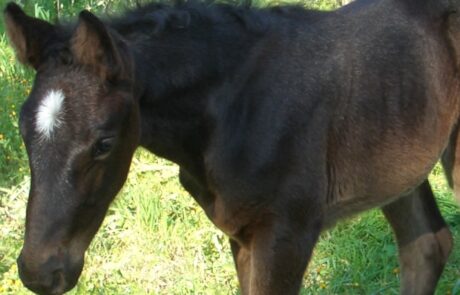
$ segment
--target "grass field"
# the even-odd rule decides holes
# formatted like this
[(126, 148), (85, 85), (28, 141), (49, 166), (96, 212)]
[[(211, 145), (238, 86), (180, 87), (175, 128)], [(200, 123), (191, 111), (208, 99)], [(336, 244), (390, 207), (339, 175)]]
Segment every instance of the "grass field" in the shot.
[[(111, 207), (103, 225), (87, 253), (85, 267), (79, 283), (71, 294), (238, 294), (236, 275), (226, 237), (209, 222), (199, 207), (178, 184), (176, 166), (139, 149), (136, 154), (127, 183)], [(399, 270), (397, 262), (397, 252), (390, 229), (379, 210), (374, 210), (340, 223), (330, 231), (323, 233), (305, 277), (302, 294), (399, 294)], [(15, 63), (13, 54), (0, 30), (0, 294), (30, 294), (19, 281), (15, 261), (21, 247), (29, 182), (27, 159), (17, 129), (19, 107), (30, 89), (32, 73)], [(429, 178), (436, 193), (439, 205), (455, 237), (455, 247), (438, 288), (437, 294), (460, 294), (460, 211), (445, 183), (441, 170), (438, 166)], [(33, 8), (37, 15), (51, 16), (50, 7)]]

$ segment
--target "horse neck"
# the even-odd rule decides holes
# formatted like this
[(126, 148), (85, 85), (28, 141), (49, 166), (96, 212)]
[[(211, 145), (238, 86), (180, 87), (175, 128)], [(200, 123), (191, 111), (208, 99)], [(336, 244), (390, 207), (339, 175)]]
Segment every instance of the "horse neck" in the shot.
[(153, 38), (138, 42), (132, 42), (134, 51), (140, 93), (139, 102), (141, 118), (141, 145), (154, 153), (177, 163), (183, 167), (189, 167), (196, 166), (196, 161), (202, 158), (202, 153), (206, 146), (209, 126), (206, 121), (206, 110), (211, 91), (229, 79), (245, 61), (255, 43), (258, 38), (239, 28), (240, 24), (233, 24), (236, 28), (227, 28), (210, 27), (198, 29), (194, 32), (181, 31), (173, 32), (160, 38)]

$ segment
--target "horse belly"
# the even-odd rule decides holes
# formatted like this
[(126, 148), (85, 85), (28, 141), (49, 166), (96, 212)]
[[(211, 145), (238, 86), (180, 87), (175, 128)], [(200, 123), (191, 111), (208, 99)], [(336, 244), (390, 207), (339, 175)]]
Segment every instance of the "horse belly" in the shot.
[(438, 160), (447, 143), (450, 127), (445, 130), (439, 130), (435, 128), (421, 136), (402, 134), (387, 138), (369, 147), (358, 147), (354, 150), (344, 149), (337, 155), (337, 159), (331, 167), (334, 176), (330, 183), (330, 195), (327, 199), (326, 214), (331, 223), (338, 219), (369, 209), (387, 204), (402, 196), (406, 195), (426, 179), (428, 175)]

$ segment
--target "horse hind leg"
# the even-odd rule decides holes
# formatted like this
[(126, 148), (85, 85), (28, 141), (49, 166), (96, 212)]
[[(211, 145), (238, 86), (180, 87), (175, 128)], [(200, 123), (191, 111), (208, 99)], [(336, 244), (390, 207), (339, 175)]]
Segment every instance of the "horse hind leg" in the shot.
[(460, 140), (459, 127), (456, 127), (452, 133), (449, 143), (447, 147), (442, 156), (441, 162), (444, 169), (447, 180), (449, 185), (453, 190), (458, 203), (460, 206), (460, 146), (459, 142)]
[(438, 208), (428, 181), (427, 180), (407, 196), (402, 197), (394, 202), (382, 208), (384, 214), (391, 225), (396, 236), (399, 252), (399, 256), (401, 271), (401, 294), (433, 294), (440, 276), (446, 263), (452, 248), (452, 236)]

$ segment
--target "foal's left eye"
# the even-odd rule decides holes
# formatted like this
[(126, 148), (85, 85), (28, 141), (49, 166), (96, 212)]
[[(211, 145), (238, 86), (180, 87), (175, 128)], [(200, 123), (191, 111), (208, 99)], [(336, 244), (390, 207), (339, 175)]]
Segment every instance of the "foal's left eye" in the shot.
[(95, 145), (93, 149), (93, 158), (97, 159), (101, 159), (103, 158), (110, 153), (115, 141), (115, 137), (111, 137), (107, 138), (103, 138), (98, 141)]

